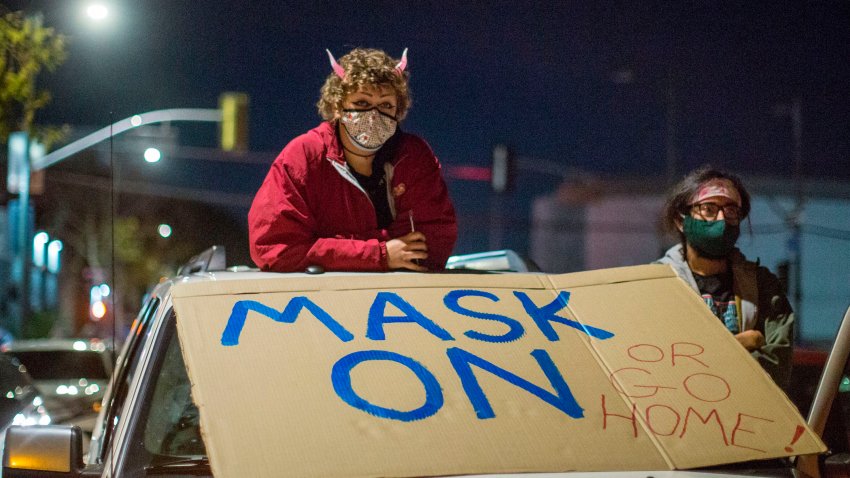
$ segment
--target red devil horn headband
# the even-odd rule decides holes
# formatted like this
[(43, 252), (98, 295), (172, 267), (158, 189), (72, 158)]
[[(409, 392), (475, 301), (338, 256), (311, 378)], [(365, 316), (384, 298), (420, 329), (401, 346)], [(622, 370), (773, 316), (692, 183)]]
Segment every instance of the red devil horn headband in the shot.
[[(344, 79), (345, 77), (345, 71), (343, 67), (338, 63), (330, 51), (326, 49), (332, 68), (334, 72), (339, 78)], [(406, 47), (403, 52), (402, 57), (398, 64), (395, 66), (395, 70), (398, 75), (402, 75), (406, 68), (407, 64), (407, 53), (408, 49)]]

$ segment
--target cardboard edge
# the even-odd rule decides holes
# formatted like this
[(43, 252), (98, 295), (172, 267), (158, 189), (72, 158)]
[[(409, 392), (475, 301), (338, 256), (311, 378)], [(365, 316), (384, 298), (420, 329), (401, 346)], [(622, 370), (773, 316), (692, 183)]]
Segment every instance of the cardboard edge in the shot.
[(537, 273), (495, 274), (428, 274), (400, 273), (374, 274), (364, 275), (353, 273), (344, 275), (325, 276), (283, 275), (276, 274), (266, 278), (258, 278), (238, 280), (188, 280), (174, 283), (172, 294), (175, 298), (183, 298), (201, 296), (255, 294), (283, 292), (348, 291), (375, 289), (396, 289), (459, 288), (468, 287), (500, 289), (505, 288), (520, 288), (533, 289), (542, 288), (539, 278), (546, 275)]
[(216, 280), (216, 276), (208, 276), (207, 280), (197, 280), (190, 278), (174, 282), (172, 293), (175, 298), (199, 296), (255, 294), (280, 292), (349, 291), (383, 288), (401, 289), (410, 288), (456, 288), (471, 287), (499, 289), (508, 288), (541, 289), (549, 284), (558, 288), (575, 288), (593, 285), (635, 281), (676, 276), (670, 265), (650, 264), (563, 274), (527, 273), (463, 274), (430, 273), (426, 274), (397, 272), (385, 273), (338, 273), (333, 275), (277, 274), (269, 273), (270, 277), (234, 280)]
[[(172, 306), (173, 310), (177, 336), (190, 384), (190, 391), (192, 400), (199, 411), (205, 406), (206, 400), (202, 393), (200, 388), (196, 386), (195, 373), (191, 364), (195, 363), (195, 359), (188, 360), (188, 357), (192, 356), (191, 347), (184, 347), (184, 334), (191, 333), (180, 319), (180, 313), (183, 308), (189, 306), (181, 300), (172, 300)], [(213, 476), (225, 476), (224, 472), (212, 458), (214, 456), (221, 455), (210, 449), (210, 445), (215, 441), (209, 439), (208, 434), (209, 427), (203, 413), (199, 413), (200, 432), (206, 448), (210, 466)], [(182, 306), (178, 307), (178, 303), (182, 303)]]
[(577, 272), (573, 273), (549, 275), (550, 283), (557, 288), (576, 288), (597, 285), (611, 284), (672, 277), (678, 277), (672, 267), (666, 264), (645, 264), (641, 265)]

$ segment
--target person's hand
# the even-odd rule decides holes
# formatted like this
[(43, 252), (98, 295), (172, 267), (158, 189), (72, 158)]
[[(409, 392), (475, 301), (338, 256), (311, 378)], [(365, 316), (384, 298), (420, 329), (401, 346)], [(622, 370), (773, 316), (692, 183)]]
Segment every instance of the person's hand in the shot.
[(747, 330), (735, 335), (735, 337), (744, 348), (748, 351), (756, 350), (765, 345), (765, 339), (762, 333), (756, 330)]
[(415, 261), (425, 259), (428, 257), (424, 234), (418, 231), (409, 233), (403, 236), (387, 241), (386, 245), (388, 258), (388, 265), (390, 269), (407, 269), (420, 272), (427, 271), (427, 268), (416, 263)]

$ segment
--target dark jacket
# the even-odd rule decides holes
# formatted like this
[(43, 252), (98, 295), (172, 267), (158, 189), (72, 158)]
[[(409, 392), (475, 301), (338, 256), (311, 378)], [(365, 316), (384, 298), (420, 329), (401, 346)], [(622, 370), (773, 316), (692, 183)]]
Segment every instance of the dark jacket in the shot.
[[(733, 290), (736, 300), (740, 307), (739, 313), (742, 320), (742, 330), (758, 330), (765, 336), (765, 346), (750, 353), (781, 388), (788, 390), (792, 363), (794, 314), (777, 277), (766, 268), (747, 260), (736, 248), (729, 257), (733, 273)], [(699, 292), (695, 279), (685, 259), (682, 244), (669, 248), (664, 257), (655, 262), (671, 265), (679, 276), (689, 284), (694, 291)]]

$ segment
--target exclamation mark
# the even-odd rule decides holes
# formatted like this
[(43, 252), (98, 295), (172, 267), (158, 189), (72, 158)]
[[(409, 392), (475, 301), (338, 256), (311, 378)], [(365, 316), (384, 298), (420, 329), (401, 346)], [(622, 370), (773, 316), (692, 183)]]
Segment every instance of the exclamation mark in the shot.
[(802, 435), (805, 429), (801, 425), (797, 425), (795, 433), (789, 445), (784, 448), (786, 452), (790, 452), (789, 453), (794, 451), (792, 447), (796, 442)]

